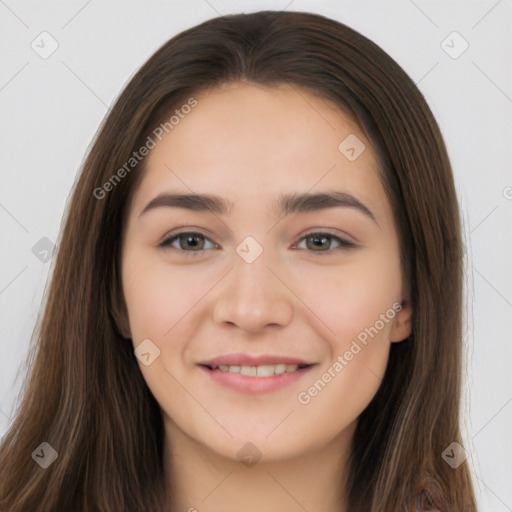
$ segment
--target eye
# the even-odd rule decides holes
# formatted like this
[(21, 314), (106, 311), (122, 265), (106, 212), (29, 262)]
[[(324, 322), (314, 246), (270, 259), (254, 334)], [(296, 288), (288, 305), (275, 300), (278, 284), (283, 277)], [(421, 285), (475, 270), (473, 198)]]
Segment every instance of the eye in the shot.
[[(163, 241), (159, 243), (159, 247), (164, 248), (170, 248), (187, 254), (187, 256), (195, 256), (204, 252), (204, 241), (202, 244), (201, 240), (209, 240), (208, 238), (200, 233), (194, 232), (182, 232), (166, 237)], [(176, 240), (179, 246), (178, 248), (173, 245)]]
[[(313, 248), (312, 252), (318, 252), (323, 253), (352, 248), (357, 247), (354, 243), (329, 233), (316, 232), (312, 232), (305, 235), (300, 241), (306, 240), (306, 247), (310, 249)], [(332, 249), (331, 245), (333, 239), (338, 243), (338, 246)], [(326, 249), (319, 251), (315, 249)], [(311, 240), (311, 244), (307, 242)], [(297, 243), (294, 248), (298, 245)]]
[[(181, 252), (193, 257), (203, 253), (209, 247), (205, 247), (205, 241), (210, 242), (214, 248), (219, 247), (208, 238), (203, 234), (196, 232), (181, 232), (171, 234), (157, 245), (162, 248), (169, 249)], [(315, 232), (311, 232), (302, 237), (299, 242), (306, 241), (306, 249), (311, 249), (311, 252), (323, 253), (338, 250), (348, 249), (356, 247), (354, 243), (329, 233)], [(333, 239), (339, 245), (333, 249), (331, 246)], [(293, 248), (297, 248), (299, 244), (295, 244)], [(178, 247), (174, 244), (178, 242)]]

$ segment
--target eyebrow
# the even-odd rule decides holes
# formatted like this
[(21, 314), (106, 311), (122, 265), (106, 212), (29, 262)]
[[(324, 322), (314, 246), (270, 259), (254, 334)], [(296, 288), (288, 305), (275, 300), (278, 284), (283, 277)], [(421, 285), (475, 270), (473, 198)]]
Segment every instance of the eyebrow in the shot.
[[(355, 209), (369, 217), (378, 225), (374, 215), (368, 207), (352, 195), (342, 192), (331, 191), (320, 193), (295, 193), (278, 195), (273, 204), (273, 212), (278, 217), (284, 217), (296, 213), (316, 211), (334, 207), (347, 207)], [(138, 217), (153, 209), (161, 207), (176, 207), (201, 212), (209, 211), (219, 215), (231, 216), (233, 203), (219, 196), (207, 194), (165, 193), (157, 196), (148, 203)]]

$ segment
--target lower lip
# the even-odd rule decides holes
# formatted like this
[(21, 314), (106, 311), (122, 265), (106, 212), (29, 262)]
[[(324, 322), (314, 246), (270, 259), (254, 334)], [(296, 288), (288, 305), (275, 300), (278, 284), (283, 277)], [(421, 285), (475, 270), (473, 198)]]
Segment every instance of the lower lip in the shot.
[(269, 377), (251, 377), (235, 373), (225, 372), (217, 369), (213, 370), (204, 366), (198, 366), (201, 370), (207, 373), (212, 380), (228, 388), (244, 393), (256, 394), (274, 391), (285, 387), (299, 380), (307, 373), (311, 370), (313, 366), (300, 369), (293, 372), (289, 372)]

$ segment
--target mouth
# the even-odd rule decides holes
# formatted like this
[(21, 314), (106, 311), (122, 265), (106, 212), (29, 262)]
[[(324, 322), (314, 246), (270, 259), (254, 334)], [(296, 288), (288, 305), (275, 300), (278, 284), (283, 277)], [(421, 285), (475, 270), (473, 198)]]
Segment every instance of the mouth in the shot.
[(233, 374), (237, 374), (248, 377), (268, 378), (289, 373), (299, 372), (313, 366), (315, 364), (295, 364), (277, 363), (279, 364), (253, 365), (207, 365), (209, 364), (199, 365), (211, 371), (216, 371)]
[(278, 390), (297, 382), (318, 363), (307, 363), (302, 360), (286, 356), (270, 355), (228, 354), (198, 364), (199, 368), (208, 379), (206, 386), (219, 385), (232, 391), (248, 394), (260, 394)]

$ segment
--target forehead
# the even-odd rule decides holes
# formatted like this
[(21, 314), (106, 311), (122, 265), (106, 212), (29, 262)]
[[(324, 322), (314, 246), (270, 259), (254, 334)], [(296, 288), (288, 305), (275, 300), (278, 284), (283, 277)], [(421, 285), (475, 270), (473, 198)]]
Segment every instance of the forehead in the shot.
[(370, 142), (359, 128), (357, 122), (330, 102), (295, 86), (285, 85), (271, 88), (237, 81), (196, 96), (197, 106), (187, 111), (162, 139), (148, 154), (143, 178), (135, 199), (139, 201), (146, 201), (169, 188), (190, 193), (210, 193), (227, 197), (235, 204), (252, 202), (259, 198), (290, 192), (301, 192), (331, 189), (356, 194), (363, 200), (373, 203), (376, 209), (384, 207), (385, 197), (378, 175), (379, 164)]

